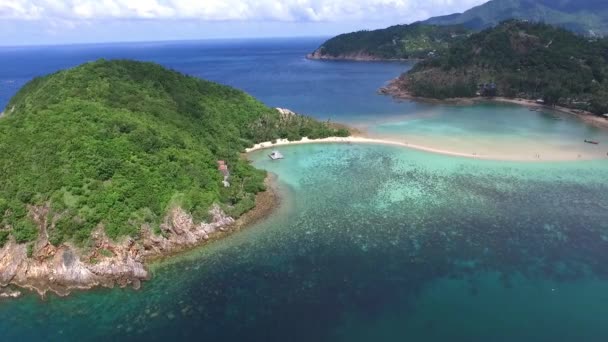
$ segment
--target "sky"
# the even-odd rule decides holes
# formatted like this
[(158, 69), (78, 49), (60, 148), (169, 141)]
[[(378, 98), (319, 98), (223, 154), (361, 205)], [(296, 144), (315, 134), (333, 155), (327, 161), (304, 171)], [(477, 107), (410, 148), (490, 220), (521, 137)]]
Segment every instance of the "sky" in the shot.
[(63, 44), (110, 42), (212, 39), (227, 38), (330, 36), (341, 33), (367, 29), (381, 28), (396, 24), (405, 24), (435, 16), (461, 12), (488, 0), (198, 0), (0, 0), (0, 46)]

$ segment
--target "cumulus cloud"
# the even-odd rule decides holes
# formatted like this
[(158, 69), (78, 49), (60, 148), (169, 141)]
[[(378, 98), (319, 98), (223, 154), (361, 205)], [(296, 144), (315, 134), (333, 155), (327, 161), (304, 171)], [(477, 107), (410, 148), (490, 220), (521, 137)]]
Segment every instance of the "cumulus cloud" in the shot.
[(387, 17), (391, 19), (402, 18), (401, 22), (409, 22), (435, 15), (462, 11), (487, 0), (198, 0), (27, 0), (0, 0), (0, 19), (23, 20), (45, 20), (66, 21), (120, 19), (159, 19), (217, 21), (246, 21), (255, 20), (266, 21), (307, 22), (357, 20), (381, 20)]

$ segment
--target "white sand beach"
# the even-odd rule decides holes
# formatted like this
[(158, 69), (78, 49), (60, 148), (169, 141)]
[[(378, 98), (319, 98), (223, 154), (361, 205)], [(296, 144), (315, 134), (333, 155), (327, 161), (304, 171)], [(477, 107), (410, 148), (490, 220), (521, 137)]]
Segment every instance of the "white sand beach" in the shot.
[(430, 152), (454, 156), (483, 159), (498, 159), (490, 156), (478, 155), (474, 153), (470, 154), (439, 149), (413, 144), (397, 141), (381, 139), (377, 139), (358, 136), (351, 136), (347, 137), (331, 137), (320, 139), (310, 139), (306, 137), (298, 141), (290, 141), (286, 139), (279, 139), (275, 142), (265, 142), (259, 143), (250, 148), (245, 149), (247, 153), (263, 149), (272, 149), (280, 146), (315, 143), (357, 143), (380, 144), (405, 147)]
[(489, 160), (516, 161), (530, 161), (534, 162), (549, 161), (564, 161), (587, 160), (598, 159), (598, 156), (590, 154), (586, 155), (578, 154), (570, 151), (561, 153), (554, 152), (541, 155), (528, 151), (529, 153), (523, 152), (520, 154), (504, 154), (497, 151), (494, 153), (488, 151), (479, 153), (475, 152), (467, 153), (458, 151), (454, 151), (401, 141), (382, 138), (373, 138), (361, 136), (351, 136), (347, 137), (331, 137), (320, 139), (314, 139), (304, 138), (298, 141), (290, 141), (286, 139), (279, 139), (273, 143), (269, 141), (256, 144), (252, 147), (245, 150), (246, 153), (264, 149), (271, 149), (283, 146), (291, 145), (319, 143), (345, 143), (368, 144), (379, 144), (403, 147), (428, 152), (452, 156), (478, 159)]

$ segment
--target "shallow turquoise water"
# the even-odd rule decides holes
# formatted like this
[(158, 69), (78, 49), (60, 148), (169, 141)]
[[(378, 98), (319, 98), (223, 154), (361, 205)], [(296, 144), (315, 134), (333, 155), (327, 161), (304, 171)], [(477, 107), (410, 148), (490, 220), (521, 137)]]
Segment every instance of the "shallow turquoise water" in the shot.
[[(554, 159), (607, 158), (608, 131), (587, 124), (570, 115), (550, 111), (545, 109), (541, 111), (531, 111), (526, 107), (509, 104), (486, 103), (471, 106), (437, 105), (422, 108), (404, 115), (377, 118), (372, 121), (360, 121), (360, 127), (369, 132), (371, 136), (385, 137), (440, 149), (466, 153), (482, 154), (511, 159), (530, 159), (537, 155), (545, 159)], [(599, 141), (600, 145), (585, 144), (584, 139)]]
[(379, 340), (474, 341), (544, 341), (567, 340), (604, 341), (608, 336), (604, 318), (608, 313), (608, 202), (605, 178), (608, 162), (526, 163), (483, 161), (442, 156), (388, 146), (322, 144), (282, 147), (286, 160), (271, 162), (262, 150), (252, 155), (256, 165), (277, 174), (284, 200), (282, 206), (271, 218), (235, 235), (154, 267), (154, 278), (140, 290), (106, 290), (78, 294), (66, 299), (52, 297), (42, 301), (32, 296), (0, 304), (0, 333), (8, 340), (57, 340), (102, 339), (155, 340), (200, 338), (226, 340), (360, 341)]

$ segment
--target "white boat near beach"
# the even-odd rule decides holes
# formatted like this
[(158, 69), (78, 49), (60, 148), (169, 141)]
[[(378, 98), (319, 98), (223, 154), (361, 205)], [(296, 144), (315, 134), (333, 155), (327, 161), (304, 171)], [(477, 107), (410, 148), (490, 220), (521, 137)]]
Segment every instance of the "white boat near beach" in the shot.
[(269, 156), (272, 160), (276, 160), (283, 159), (284, 157), (281, 153), (277, 151), (273, 151)]

